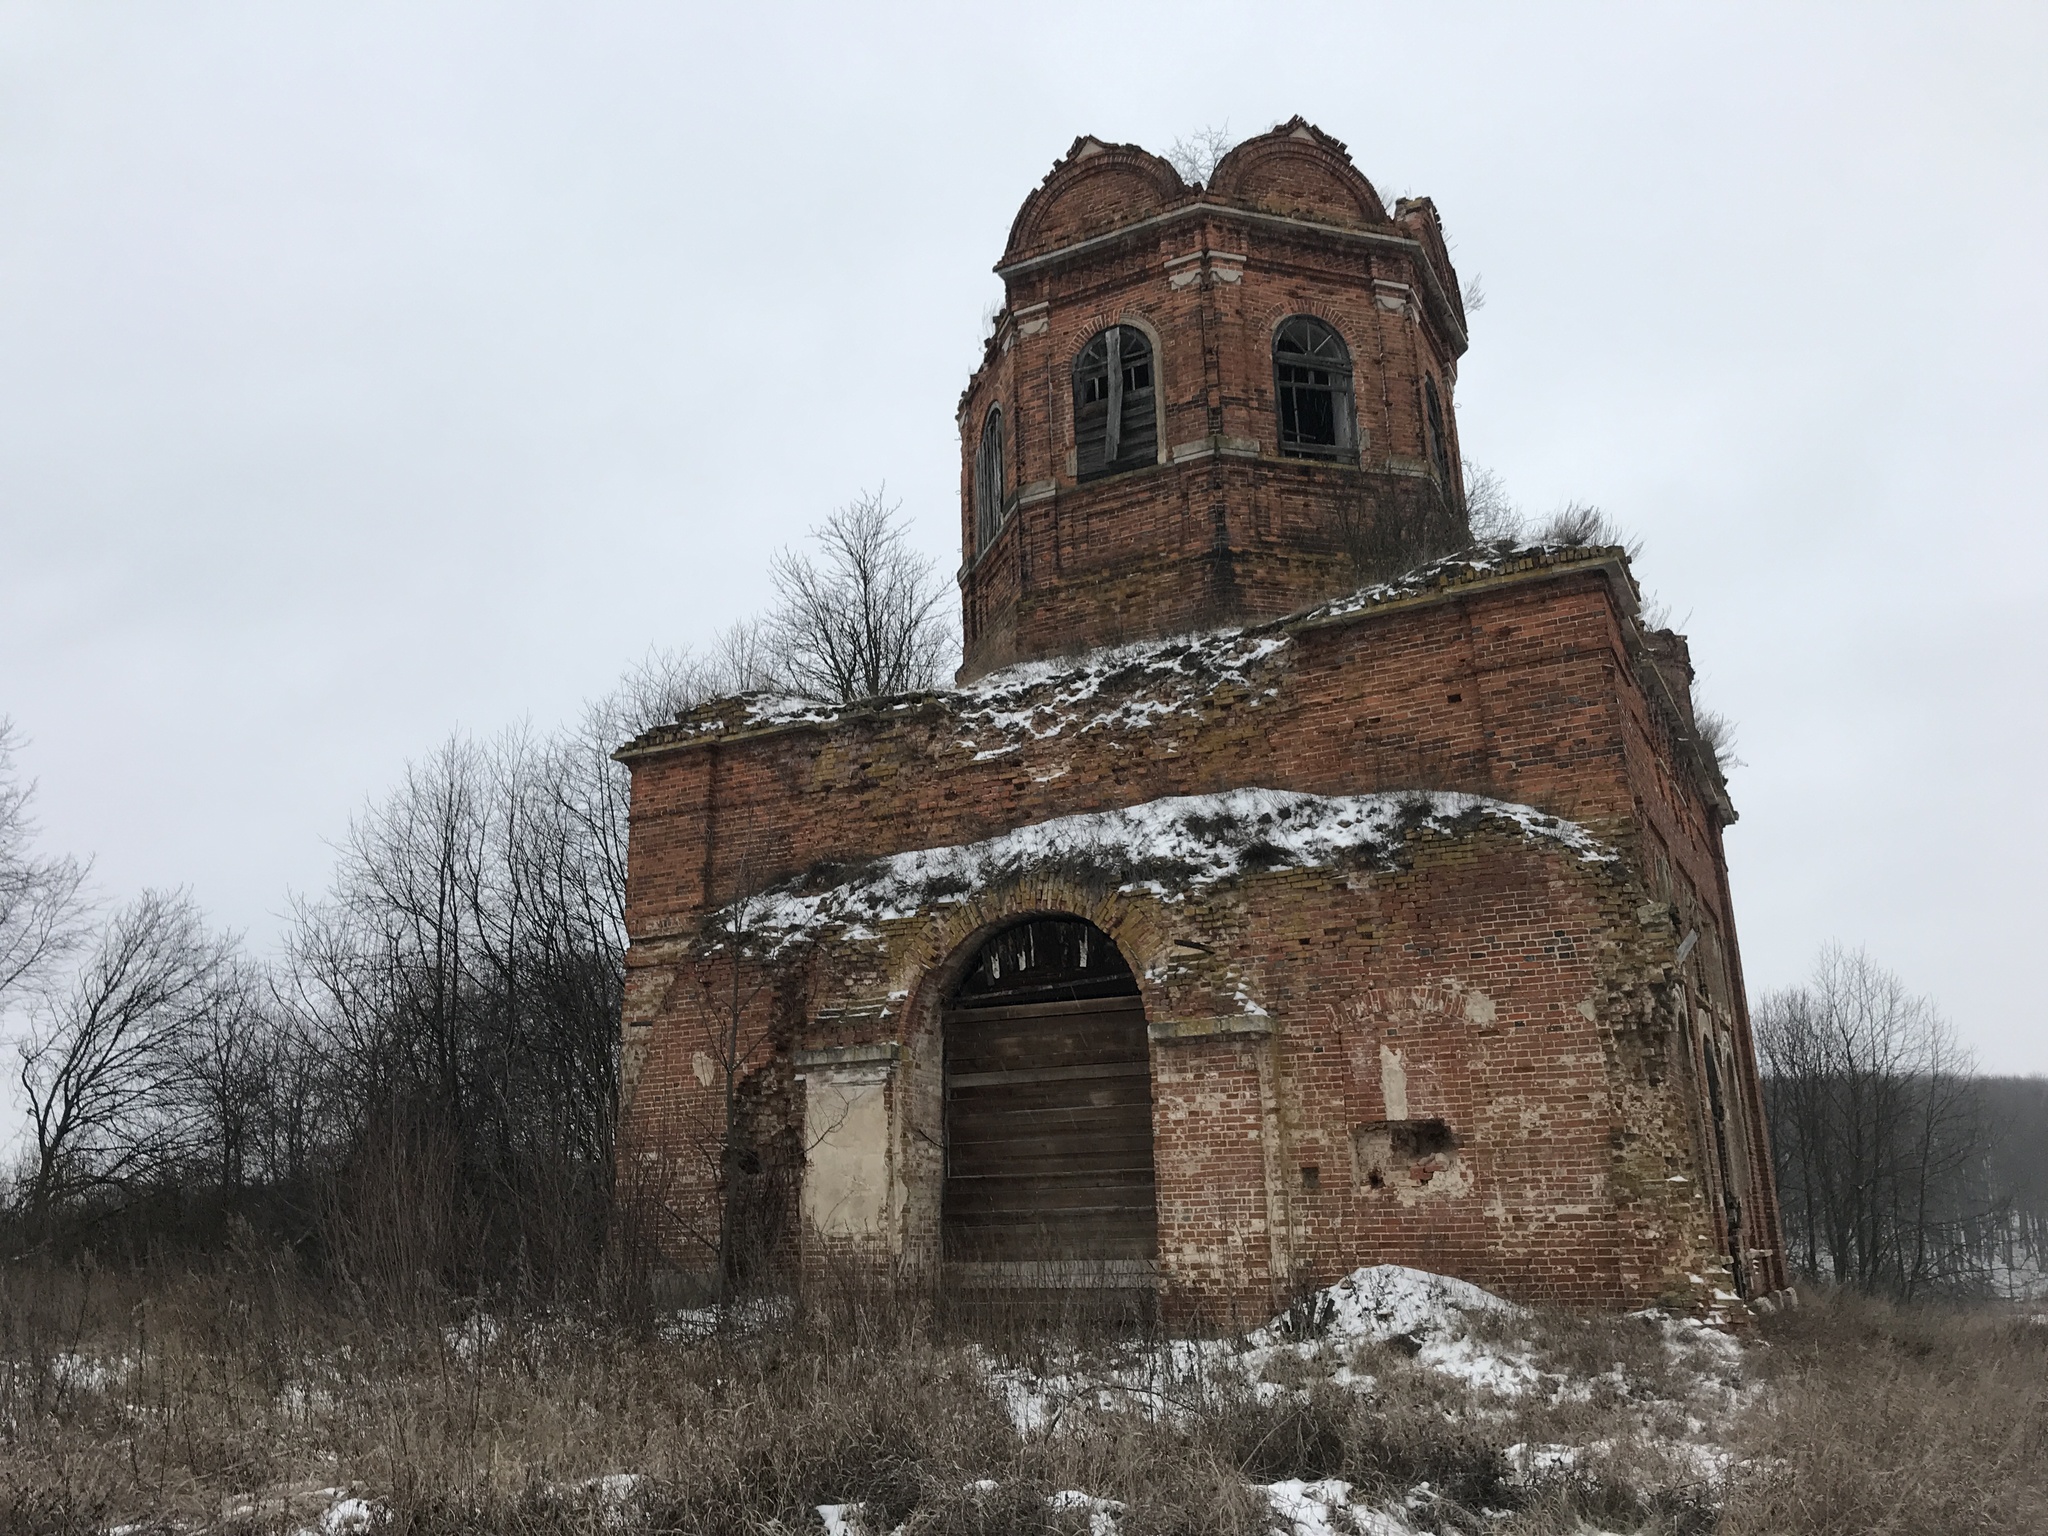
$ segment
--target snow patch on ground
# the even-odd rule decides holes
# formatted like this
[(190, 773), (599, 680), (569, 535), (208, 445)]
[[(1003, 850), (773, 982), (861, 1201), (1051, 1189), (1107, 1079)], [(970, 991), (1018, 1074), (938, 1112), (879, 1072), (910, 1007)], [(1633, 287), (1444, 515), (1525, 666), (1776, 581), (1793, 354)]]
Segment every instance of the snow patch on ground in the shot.
[(1415, 1529), (1398, 1511), (1352, 1499), (1353, 1485), (1337, 1478), (1311, 1482), (1290, 1479), (1261, 1486), (1278, 1523), (1273, 1528), (1274, 1536), (1366, 1536), (1413, 1536)]
[(1501, 1397), (1519, 1396), (1540, 1378), (1525, 1354), (1482, 1343), (1468, 1335), (1468, 1317), (1486, 1314), (1520, 1317), (1522, 1309), (1467, 1282), (1397, 1265), (1366, 1267), (1300, 1302), (1287, 1313), (1239, 1340), (1171, 1340), (1132, 1352), (1109, 1366), (1077, 1359), (1046, 1373), (989, 1361), (986, 1368), (1020, 1434), (1051, 1433), (1077, 1412), (1136, 1412), (1158, 1420), (1182, 1417), (1200, 1411), (1202, 1384), (1229, 1378), (1265, 1401), (1290, 1391), (1269, 1379), (1280, 1362), (1320, 1363), (1334, 1385), (1368, 1393), (1377, 1385), (1372, 1374), (1327, 1361), (1363, 1344), (1393, 1344), (1412, 1354), (1419, 1364)]
[[(344, 1496), (333, 1503), (319, 1518), (317, 1529), (318, 1536), (366, 1536), (376, 1528), (383, 1514), (382, 1506), (374, 1501), (360, 1497)], [(301, 1531), (300, 1536), (313, 1536), (313, 1531)]]
[(462, 1321), (443, 1328), (443, 1341), (450, 1353), (464, 1365), (474, 1365), (504, 1334), (504, 1324), (494, 1315), (478, 1310)]
[[(1531, 1410), (1594, 1400), (1626, 1403), (1641, 1426), (1639, 1443), (1685, 1482), (1723, 1488), (1736, 1463), (1715, 1436), (1760, 1390), (1742, 1381), (1742, 1345), (1699, 1319), (1645, 1311), (1615, 1322), (1651, 1329), (1671, 1368), (1663, 1390), (1653, 1390), (1620, 1364), (1593, 1379), (1544, 1369), (1537, 1316), (1469, 1282), (1399, 1266), (1367, 1266), (1300, 1300), (1265, 1326), (1235, 1340), (1167, 1340), (1111, 1360), (1075, 1355), (1042, 1372), (990, 1360), (985, 1367), (1020, 1435), (1053, 1435), (1103, 1414), (1134, 1413), (1158, 1420), (1187, 1420), (1233, 1389), (1262, 1402), (1307, 1397), (1314, 1382), (1372, 1397), (1382, 1386), (1374, 1371), (1412, 1367), (1455, 1380), (1472, 1391), (1460, 1413), (1505, 1426)], [(1310, 1536), (1354, 1530), (1396, 1536), (1431, 1526), (1426, 1510), (1438, 1496), (1425, 1484), (1409, 1490), (1404, 1506), (1361, 1499), (1340, 1480), (1288, 1480), (1262, 1487), (1274, 1512), (1276, 1536)], [(1602, 1470), (1617, 1452), (1612, 1441), (1581, 1444), (1514, 1442), (1500, 1451), (1506, 1480), (1524, 1487)], [(1392, 1350), (1376, 1362), (1360, 1350)]]

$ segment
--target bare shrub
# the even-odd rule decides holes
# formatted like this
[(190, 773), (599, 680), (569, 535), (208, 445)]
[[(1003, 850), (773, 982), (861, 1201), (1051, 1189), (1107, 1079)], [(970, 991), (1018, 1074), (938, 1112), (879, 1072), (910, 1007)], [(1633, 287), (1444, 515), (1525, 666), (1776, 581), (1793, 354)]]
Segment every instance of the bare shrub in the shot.
[[(1465, 459), (1464, 464), (1467, 521), (1473, 543), (1481, 545), (1532, 544), (1574, 549), (1619, 546), (1631, 561), (1641, 558), (1642, 540), (1627, 536), (1609, 515), (1592, 505), (1573, 501), (1541, 520), (1532, 520), (1511, 498), (1499, 474)], [(1658, 627), (1662, 619), (1649, 619), (1650, 627)]]
[(1640, 557), (1642, 546), (1641, 540), (1628, 538), (1608, 515), (1595, 506), (1572, 501), (1537, 526), (1533, 533), (1533, 542), (1573, 549), (1619, 546), (1631, 561)]
[(1693, 706), (1693, 718), (1696, 737), (1711, 753), (1717, 766), (1724, 776), (1744, 763), (1736, 753), (1736, 727), (1731, 717), (1721, 712), (1702, 708), (1695, 702)]
[(1524, 518), (1509, 496), (1503, 479), (1496, 471), (1475, 464), (1467, 458), (1463, 464), (1467, 519), (1471, 538), (1477, 544), (1519, 543), (1524, 531)]

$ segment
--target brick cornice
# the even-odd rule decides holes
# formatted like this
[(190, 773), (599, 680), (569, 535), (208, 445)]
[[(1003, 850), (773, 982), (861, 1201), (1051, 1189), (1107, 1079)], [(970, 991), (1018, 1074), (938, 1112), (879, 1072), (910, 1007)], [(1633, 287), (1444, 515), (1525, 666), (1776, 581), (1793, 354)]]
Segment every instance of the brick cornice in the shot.
[(1058, 267), (1114, 246), (1132, 236), (1197, 217), (1301, 233), (1394, 251), (1409, 257), (1424, 278), (1436, 320), (1452, 343), (1454, 357), (1469, 349), (1469, 338), (1456, 306), (1451, 303), (1435, 265), (1421, 240), (1387, 231), (1330, 224), (1198, 199), (1109, 231), (993, 268), (1006, 281)]

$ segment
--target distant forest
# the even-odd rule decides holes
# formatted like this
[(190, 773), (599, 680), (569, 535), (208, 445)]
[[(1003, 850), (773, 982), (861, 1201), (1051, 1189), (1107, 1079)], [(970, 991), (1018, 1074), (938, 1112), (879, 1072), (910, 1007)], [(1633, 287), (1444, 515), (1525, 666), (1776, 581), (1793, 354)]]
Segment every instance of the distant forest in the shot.
[(1826, 949), (1808, 984), (1760, 998), (1755, 1023), (1785, 1239), (1795, 1268), (1812, 1277), (1909, 1299), (1928, 1294), (2026, 1296), (2048, 1293), (2048, 1078), (1977, 1077), (1951, 1026), (1934, 1007), (1861, 952)]
[(1984, 1114), (1993, 1131), (1988, 1159), (1990, 1189), (2003, 1195), (2005, 1206), (1995, 1223), (1987, 1256), (2000, 1270), (1993, 1275), (1994, 1288), (2000, 1289), (2023, 1269), (2032, 1268), (2036, 1295), (2048, 1288), (2039, 1283), (2048, 1277), (2048, 1078), (1988, 1077), (1976, 1082), (1984, 1101)]

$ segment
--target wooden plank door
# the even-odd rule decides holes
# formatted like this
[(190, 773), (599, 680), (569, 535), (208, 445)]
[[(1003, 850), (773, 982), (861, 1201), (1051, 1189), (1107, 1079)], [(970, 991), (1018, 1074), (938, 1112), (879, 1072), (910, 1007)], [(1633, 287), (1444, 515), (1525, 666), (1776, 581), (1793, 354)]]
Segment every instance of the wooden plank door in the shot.
[(943, 1213), (943, 1248), (949, 1262), (986, 1263), (1149, 1260), (1156, 1256), (1157, 1239), (1148, 1039), (1141, 1000), (1130, 996), (948, 1010), (944, 1018), (946, 1167)]

